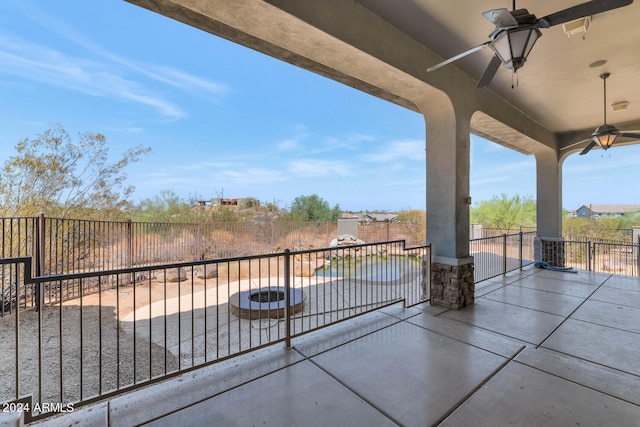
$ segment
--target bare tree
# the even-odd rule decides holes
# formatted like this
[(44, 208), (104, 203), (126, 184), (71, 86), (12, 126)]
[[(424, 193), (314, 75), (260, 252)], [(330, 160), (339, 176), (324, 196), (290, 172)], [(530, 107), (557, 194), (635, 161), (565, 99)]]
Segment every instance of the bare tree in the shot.
[(130, 206), (130, 197), (134, 188), (126, 183), (125, 168), (130, 164), (140, 160), (141, 156), (149, 152), (149, 148), (136, 147), (128, 150), (118, 159), (111, 164), (108, 159), (108, 148), (104, 134), (86, 132), (78, 135), (78, 141), (73, 141), (66, 130), (57, 123), (34, 139), (24, 138), (15, 147), (17, 154), (9, 158), (0, 171), (0, 212), (4, 217), (25, 216), (32, 216), (40, 212), (63, 218), (73, 212), (85, 216), (92, 216), (89, 212), (99, 212), (101, 217), (107, 217)]

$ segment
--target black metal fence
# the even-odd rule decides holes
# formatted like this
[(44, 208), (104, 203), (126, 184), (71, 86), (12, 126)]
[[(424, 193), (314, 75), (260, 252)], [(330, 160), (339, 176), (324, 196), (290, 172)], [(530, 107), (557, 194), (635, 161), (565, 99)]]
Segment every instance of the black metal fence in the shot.
[[(633, 243), (601, 239), (597, 241), (584, 241), (566, 240), (558, 242), (552, 259), (543, 260), (555, 266), (572, 267), (581, 270), (640, 277), (640, 243)], [(477, 282), (504, 274), (535, 262), (535, 252), (534, 248), (535, 232), (522, 232), (511, 234), (506, 234), (470, 240), (470, 252), (474, 259), (474, 278)]]
[(519, 233), (506, 234), (490, 237), (486, 237), (470, 240), (470, 253), (474, 258), (474, 279), (476, 283), (521, 268), (534, 262), (534, 239), (537, 232), (517, 232)]
[[(115, 269), (175, 262), (181, 262), (275, 253), (287, 248), (298, 250), (327, 247), (333, 238), (337, 238), (337, 222), (284, 222), (266, 221), (218, 223), (171, 223), (123, 222), (48, 218), (42, 214), (36, 217), (18, 218), (2, 218), (0, 225), (3, 243), (0, 258), (30, 256), (34, 258), (33, 274), (39, 276)], [(364, 242), (404, 240), (410, 245), (423, 245), (426, 241), (426, 224), (378, 222), (359, 224), (357, 237)]]
[(636, 243), (631, 243), (608, 241), (564, 241), (561, 246), (561, 250), (557, 252), (556, 257), (552, 262), (568, 267), (572, 267), (583, 270), (616, 274), (631, 276), (640, 276), (640, 244)]
[[(292, 337), (395, 303), (415, 305), (428, 299), (431, 246), (407, 248), (403, 240), (380, 243), (295, 251), (287, 250), (265, 255), (147, 266), (103, 271), (32, 277), (32, 257), (2, 258), (0, 264), (18, 285), (14, 300), (20, 303), (0, 320), (0, 339), (4, 348), (0, 362), (0, 401), (14, 401), (42, 409), (45, 402), (55, 402), (62, 406), (82, 404), (280, 341), (289, 347)], [(47, 411), (36, 411), (25, 413), (27, 423), (31, 416), (44, 417)]]

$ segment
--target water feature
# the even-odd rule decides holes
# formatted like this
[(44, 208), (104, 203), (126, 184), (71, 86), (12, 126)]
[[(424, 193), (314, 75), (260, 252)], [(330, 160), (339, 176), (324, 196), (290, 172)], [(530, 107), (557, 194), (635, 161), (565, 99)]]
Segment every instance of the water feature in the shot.
[(316, 276), (325, 277), (348, 277), (371, 281), (383, 281), (385, 282), (397, 280), (406, 274), (411, 273), (415, 274), (420, 271), (421, 265), (420, 259), (414, 256), (376, 255), (371, 256), (338, 258), (334, 258), (326, 262), (324, 266), (316, 270)]

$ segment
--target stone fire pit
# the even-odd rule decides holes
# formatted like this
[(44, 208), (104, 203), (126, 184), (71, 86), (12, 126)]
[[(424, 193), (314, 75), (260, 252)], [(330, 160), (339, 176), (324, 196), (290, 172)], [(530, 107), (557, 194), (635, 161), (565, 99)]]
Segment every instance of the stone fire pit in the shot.
[[(239, 292), (232, 294), (229, 301), (231, 313), (241, 318), (252, 319), (264, 319), (271, 318), (276, 319), (284, 317), (286, 291), (284, 287), (267, 287), (263, 288)], [(305, 296), (301, 289), (290, 289), (290, 309), (292, 314), (303, 310)]]

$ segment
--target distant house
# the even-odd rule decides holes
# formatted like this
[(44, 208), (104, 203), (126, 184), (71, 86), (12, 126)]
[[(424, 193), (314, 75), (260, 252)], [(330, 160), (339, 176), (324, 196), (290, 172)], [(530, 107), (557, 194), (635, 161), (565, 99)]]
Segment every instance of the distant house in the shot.
[(585, 218), (619, 217), (626, 216), (640, 216), (640, 205), (630, 204), (597, 205), (593, 204), (589, 206), (583, 205), (575, 211), (570, 212), (570, 217)]
[(354, 213), (344, 212), (342, 212), (340, 218), (345, 219), (358, 219), (359, 217), (359, 215)]
[(378, 222), (388, 222), (392, 223), (397, 222), (397, 213), (360, 213), (342, 213), (341, 216), (342, 219), (358, 219), (361, 225), (365, 225), (369, 223)]
[(390, 213), (380, 214), (375, 214), (371, 213), (370, 215), (369, 213), (364, 215), (364, 221), (369, 222), (397, 222), (397, 214)]
[(212, 198), (211, 202), (213, 206), (238, 206), (239, 202), (240, 202), (245, 199), (233, 198), (234, 199), (225, 198)]

